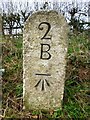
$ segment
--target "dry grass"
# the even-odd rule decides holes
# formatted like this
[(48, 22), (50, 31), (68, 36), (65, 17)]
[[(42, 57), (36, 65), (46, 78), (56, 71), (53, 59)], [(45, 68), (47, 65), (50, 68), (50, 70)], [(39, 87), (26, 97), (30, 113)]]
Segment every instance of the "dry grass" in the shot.
[(90, 88), (90, 81), (89, 83), (90, 77), (90, 67), (89, 65), (90, 61), (89, 54), (90, 56), (89, 49), (90, 45), (87, 33), (81, 33), (77, 35), (76, 36), (75, 34), (69, 35), (69, 44), (67, 61), (66, 80), (65, 84), (65, 88), (64, 99), (62, 105), (62, 110), (60, 109), (57, 110), (53, 112), (53, 111), (46, 112), (38, 111), (23, 111), (23, 107), (22, 102), (23, 101), (22, 94), (23, 90), (22, 86), (23, 82), (22, 77), (22, 38), (12, 39), (8, 38), (4, 38), (2, 39), (6, 42), (3, 43), (3, 68), (5, 69), (5, 73), (3, 75), (3, 85), (2, 89), (3, 93), (3, 113), (1, 117), (6, 118), (29, 118), (38, 119), (42, 118), (44, 120), (49, 120), (53, 118), (53, 120), (57, 118), (64, 119), (72, 119), (78, 120), (79, 118), (84, 119), (84, 120), (89, 118), (90, 116), (90, 100), (89, 102), (90, 96), (90, 91), (89, 86)]

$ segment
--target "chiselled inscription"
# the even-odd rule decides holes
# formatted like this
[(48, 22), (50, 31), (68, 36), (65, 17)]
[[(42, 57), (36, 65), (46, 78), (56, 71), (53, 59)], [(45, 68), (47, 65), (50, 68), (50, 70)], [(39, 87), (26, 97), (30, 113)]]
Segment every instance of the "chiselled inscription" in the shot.
[(41, 80), (41, 78), (35, 86), (36, 87), (38, 87), (41, 81), (42, 83), (42, 88), (41, 89), (42, 91), (45, 90), (45, 84), (44, 84), (46, 81), (47, 86), (50, 86), (49, 82), (45, 79), (46, 80)]
[[(49, 53), (50, 49), (50, 44), (45, 44), (41, 43), (41, 52), (40, 59), (47, 60), (49, 60), (51, 58), (51, 54)], [(51, 37), (47, 37), (48, 34), (51, 28), (51, 25), (47, 22), (43, 22), (41, 23), (40, 23), (38, 27), (40, 29), (38, 30), (43, 30), (44, 29), (41, 25), (45, 24), (46, 26), (47, 24), (47, 28), (48, 27), (46, 32), (42, 38), (41, 39), (41, 40), (46, 39), (51, 39)], [(43, 80), (40, 79), (36, 84), (35, 87), (37, 88), (41, 82), (42, 84), (42, 90), (41, 88), (42, 92), (45, 88), (45, 81), (48, 87), (49, 85), (50, 87), (49, 81), (48, 83), (47, 79)], [(37, 75), (46, 76), (50, 76), (50, 74), (35, 74)], [(45, 47), (47, 47), (46, 51), (45, 48)], [(44, 56), (45, 55), (47, 56)]]
[[(51, 58), (51, 54), (49, 53), (51, 45), (50, 47), (50, 44), (45, 44), (41, 43), (41, 52), (40, 59), (47, 60), (49, 60)], [(42, 38), (41, 39), (41, 40), (46, 39), (50, 39), (52, 38), (47, 36), (51, 28), (51, 25), (47, 22), (43, 22), (41, 23), (40, 23), (38, 27), (40, 31), (41, 30), (45, 29), (41, 26), (43, 25), (47, 25), (47, 27), (48, 27), (46, 32)], [(47, 49), (43, 49), (46, 47), (47, 47)], [(44, 56), (45, 55), (47, 56)]]
[(41, 74), (37, 73), (36, 75), (47, 76), (52, 76), (49, 74)]
[[(43, 90), (41, 91), (45, 90), (45, 81), (48, 87), (50, 87), (50, 85), (48, 81), (46, 80), (48, 79), (42, 80), (40, 79), (35, 86), (37, 88), (41, 82), (42, 86), (41, 90)], [(36, 74), (34, 75), (46, 76), (52, 76), (49, 74)]]
[(51, 39), (51, 37), (46, 37), (51, 28), (51, 25), (47, 22), (43, 22), (41, 23), (40, 23), (38, 27), (40, 29), (38, 30), (43, 30), (43, 26), (42, 28), (41, 25), (44, 24), (48, 26), (48, 28), (46, 32), (42, 38), (40, 39)]
[[(50, 45), (48, 44), (41, 44), (41, 52), (40, 59), (47, 60), (49, 60), (51, 58), (51, 54), (49, 53), (50, 47)], [(44, 57), (44, 54), (48, 55), (46, 56), (48, 57)], [(45, 51), (44, 48), (47, 47), (47, 49)]]

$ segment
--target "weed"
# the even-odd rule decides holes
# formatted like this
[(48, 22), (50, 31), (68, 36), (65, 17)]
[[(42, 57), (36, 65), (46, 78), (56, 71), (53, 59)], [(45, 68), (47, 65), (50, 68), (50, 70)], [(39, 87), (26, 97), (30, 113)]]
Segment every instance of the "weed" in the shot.
[[(80, 33), (82, 34), (74, 35), (76, 34), (69, 35), (69, 39), (68, 43), (69, 43), (67, 59), (66, 76), (65, 86), (63, 103), (62, 105), (62, 109), (60, 109), (56, 110), (53, 114), (46, 113), (41, 111), (41, 112), (36, 111), (30, 112), (29, 110), (26, 114), (22, 109), (22, 97), (23, 89), (22, 85), (23, 81), (22, 76), (22, 38), (10, 39), (5, 40), (3, 41), (7, 41), (3, 43), (3, 68), (5, 68), (5, 72), (3, 75), (3, 108), (4, 112), (6, 109), (5, 116), (5, 117), (10, 118), (18, 118), (27, 116), (27, 118), (31, 118), (29, 117), (35, 118), (39, 118), (35, 116), (37, 116), (42, 113), (42, 119), (44, 115), (44, 119), (54, 119), (52, 120), (61, 119), (76, 119), (74, 120), (82, 119), (86, 120), (85, 119), (90, 117), (90, 100), (89, 102), (90, 94), (89, 86), (90, 84), (89, 82), (90, 78), (90, 72), (89, 61), (90, 63), (89, 55), (89, 51), (90, 43), (89, 45), (88, 35), (85, 33)], [(19, 102), (19, 106), (18, 103), (18, 101)], [(8, 99), (8, 103), (7, 101)]]

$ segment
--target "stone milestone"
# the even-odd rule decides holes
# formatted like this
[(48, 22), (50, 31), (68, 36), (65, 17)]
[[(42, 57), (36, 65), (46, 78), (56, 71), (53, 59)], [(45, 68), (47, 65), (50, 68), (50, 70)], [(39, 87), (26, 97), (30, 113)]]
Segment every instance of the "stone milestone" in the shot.
[(24, 108), (28, 110), (54, 110), (61, 107), (61, 101), (62, 103), (64, 89), (65, 75), (66, 58), (67, 50), (68, 28), (68, 26), (63, 16), (60, 14), (54, 11), (48, 11), (50, 12), (44, 11), (40, 11), (36, 13), (35, 13), (31, 16), (30, 16), (26, 22), (24, 27), (23, 42), (23, 90), (24, 104)]

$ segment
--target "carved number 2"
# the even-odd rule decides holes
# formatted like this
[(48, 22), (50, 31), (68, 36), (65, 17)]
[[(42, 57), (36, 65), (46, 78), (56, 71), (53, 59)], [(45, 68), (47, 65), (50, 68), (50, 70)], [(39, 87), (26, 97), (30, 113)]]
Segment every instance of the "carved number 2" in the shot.
[(48, 27), (47, 31), (46, 32), (42, 38), (40, 39), (52, 39), (50, 37), (46, 37), (49, 31), (50, 31), (51, 25), (47, 22), (43, 22), (39, 24), (39, 26), (38, 25), (39, 30), (43, 30), (43, 27), (40, 27), (42, 24), (46, 24)]

